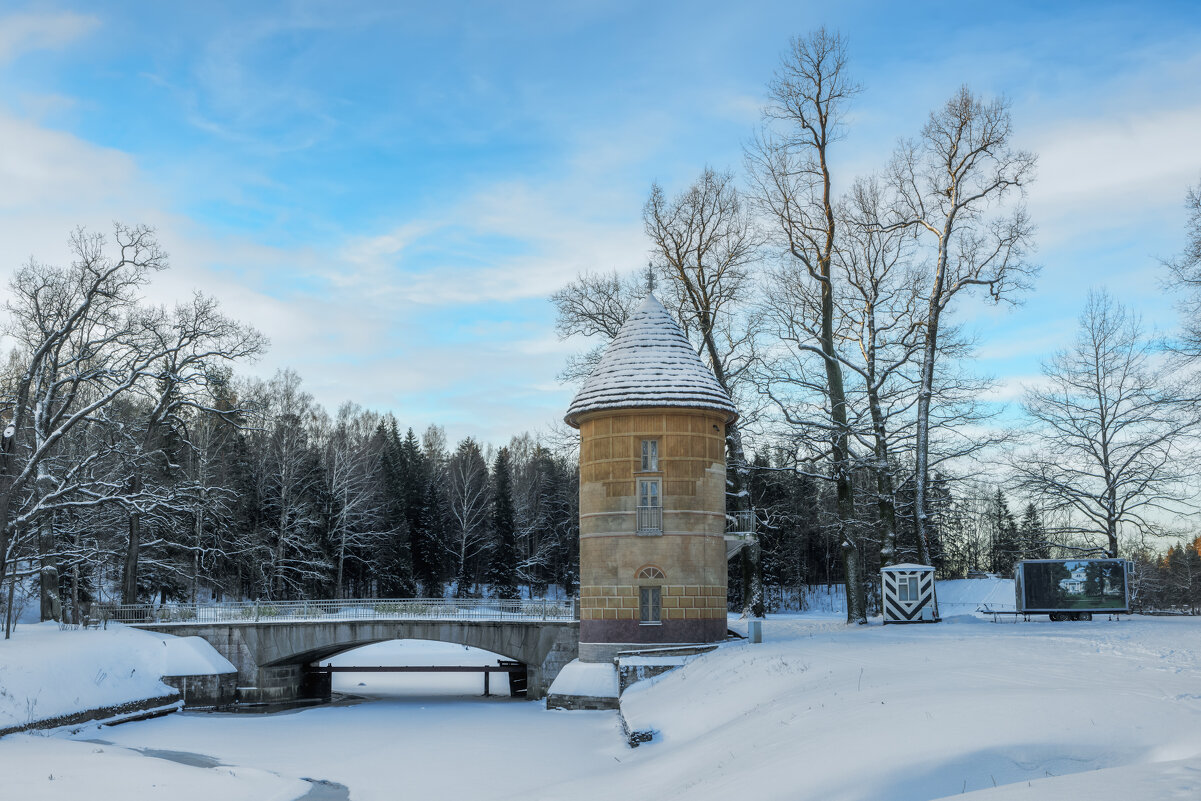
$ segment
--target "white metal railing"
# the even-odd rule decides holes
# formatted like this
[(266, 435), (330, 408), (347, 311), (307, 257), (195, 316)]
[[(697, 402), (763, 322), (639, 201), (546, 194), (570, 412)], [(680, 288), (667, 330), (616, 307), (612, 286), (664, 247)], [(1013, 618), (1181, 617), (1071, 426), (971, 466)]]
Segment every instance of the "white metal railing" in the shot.
[(662, 507), (658, 506), (638, 506), (636, 510), (637, 512), (637, 526), (636, 533), (641, 534), (662, 534)]
[(726, 534), (733, 536), (746, 536), (754, 533), (756, 529), (756, 518), (754, 510), (726, 511)]
[(278, 601), (255, 601), (209, 604), (94, 604), (91, 615), (101, 620), (135, 624), (144, 623), (239, 623), (318, 620), (344, 620), (419, 619), (446, 620), (578, 620), (578, 615), (574, 600), (428, 599), (346, 599), (342, 600)]

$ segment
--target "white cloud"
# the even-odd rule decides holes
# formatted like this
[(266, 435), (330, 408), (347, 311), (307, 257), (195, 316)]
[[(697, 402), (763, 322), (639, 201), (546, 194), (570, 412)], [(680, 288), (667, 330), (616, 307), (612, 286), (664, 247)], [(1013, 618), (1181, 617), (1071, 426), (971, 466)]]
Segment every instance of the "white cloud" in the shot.
[(59, 49), (91, 32), (99, 23), (97, 17), (69, 12), (53, 13), (17, 13), (0, 17), (0, 64), (10, 62), (24, 53), (42, 49)]
[(1201, 122), (1201, 104), (1193, 106), (1064, 120), (1031, 136), (1030, 147), (1039, 154), (1039, 176), (1030, 193), (1030, 206), (1040, 224), (1040, 239), (1054, 240), (1086, 228), (1093, 229), (1130, 224), (1149, 214), (1157, 214), (1166, 206), (1181, 206), (1185, 188), (1201, 174), (1201, 148), (1197, 145)]
[[(8, 274), (32, 255), (47, 263), (67, 260), (66, 236), (76, 225), (106, 231), (114, 221), (154, 225), (173, 267), (156, 277), (146, 293), (151, 301), (170, 304), (199, 289), (218, 298), (229, 315), (259, 327), (273, 343), (263, 360), (242, 370), (265, 377), (282, 367), (295, 367), (317, 399), (331, 409), (346, 399), (397, 414), (405, 424), (443, 423), (454, 438), (469, 434), (496, 443), (518, 431), (537, 429), (557, 420), (571, 393), (554, 380), (570, 347), (532, 325), (495, 322), (503, 310), (463, 331), (453, 331), (437, 311), (468, 303), (496, 304), (545, 297), (582, 268), (639, 265), (646, 255), (639, 222), (588, 222), (572, 181), (494, 185), (425, 220), (402, 221), (378, 236), (360, 232), (326, 249), (271, 247), (243, 237), (217, 235), (176, 212), (175, 188), (146, 173), (130, 155), (0, 112), (0, 186), (0, 272)], [(448, 220), (457, 220), (467, 239), (506, 236), (528, 244), (529, 254), (446, 263), (417, 276), (405, 271), (410, 248), (438, 242)]]

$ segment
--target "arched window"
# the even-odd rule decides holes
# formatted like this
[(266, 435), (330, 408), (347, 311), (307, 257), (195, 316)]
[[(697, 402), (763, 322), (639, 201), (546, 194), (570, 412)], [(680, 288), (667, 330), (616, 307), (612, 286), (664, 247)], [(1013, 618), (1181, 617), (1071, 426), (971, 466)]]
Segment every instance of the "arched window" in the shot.
[(647, 565), (639, 570), (635, 577), (640, 580), (660, 580), (665, 579), (665, 574), (661, 569), (653, 565)]

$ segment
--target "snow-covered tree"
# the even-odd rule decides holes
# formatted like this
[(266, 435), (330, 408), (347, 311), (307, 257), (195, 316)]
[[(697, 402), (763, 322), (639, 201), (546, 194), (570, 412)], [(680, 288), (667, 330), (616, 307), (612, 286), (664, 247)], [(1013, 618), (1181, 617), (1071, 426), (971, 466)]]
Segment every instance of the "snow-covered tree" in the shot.
[(517, 560), (512, 482), (508, 449), (502, 447), (498, 451), (493, 464), (491, 493), (490, 530), (491, 543), (487, 580), (494, 595), (499, 598), (512, 599), (519, 597)]
[(466, 595), (474, 580), (478, 560), (487, 555), (489, 540), (488, 518), (490, 509), (490, 491), (488, 469), (479, 445), (470, 437), (461, 442), (447, 463), (447, 492), (451, 528), (443, 545), (452, 559), (458, 596)]

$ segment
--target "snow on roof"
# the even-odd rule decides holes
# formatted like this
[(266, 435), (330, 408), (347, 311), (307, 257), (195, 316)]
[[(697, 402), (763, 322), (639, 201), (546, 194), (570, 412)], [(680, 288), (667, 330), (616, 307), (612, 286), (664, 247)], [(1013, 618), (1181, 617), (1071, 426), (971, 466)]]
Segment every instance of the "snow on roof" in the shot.
[(903, 563), (880, 568), (884, 571), (933, 571), (934, 567), (927, 565), (923, 565), (911, 563)]
[(564, 419), (570, 425), (577, 427), (580, 416), (591, 411), (646, 407), (681, 407), (711, 409), (727, 412), (729, 422), (737, 418), (737, 412), (729, 396), (693, 349), (684, 332), (654, 295), (650, 294), (628, 319), (603, 355), (598, 365), (573, 400)]

